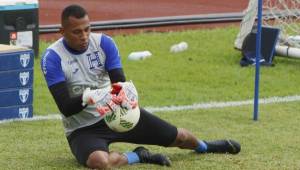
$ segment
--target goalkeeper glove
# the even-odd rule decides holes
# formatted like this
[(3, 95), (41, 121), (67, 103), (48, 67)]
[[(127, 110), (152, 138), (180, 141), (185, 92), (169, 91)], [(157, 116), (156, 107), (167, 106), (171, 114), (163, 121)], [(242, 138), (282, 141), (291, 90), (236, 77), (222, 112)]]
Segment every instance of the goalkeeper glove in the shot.
[(105, 104), (106, 105), (100, 105), (102, 104), (97, 105), (96, 108), (97, 112), (102, 116), (106, 115), (107, 114), (109, 115), (115, 112), (120, 106), (115, 103), (111, 100), (110, 102)]
[(107, 103), (111, 100), (111, 96), (110, 91), (109, 89), (99, 89), (91, 90), (90, 88), (86, 88), (83, 93), (82, 98), (82, 105), (85, 106), (86, 104), (90, 105), (98, 103), (98, 102)]
[(123, 108), (126, 108), (127, 110), (136, 108), (138, 105), (138, 94), (136, 89), (133, 83), (131, 82), (117, 82), (119, 83), (115, 83), (112, 85), (112, 89), (111, 93), (113, 94), (112, 99), (113, 102), (119, 105)]

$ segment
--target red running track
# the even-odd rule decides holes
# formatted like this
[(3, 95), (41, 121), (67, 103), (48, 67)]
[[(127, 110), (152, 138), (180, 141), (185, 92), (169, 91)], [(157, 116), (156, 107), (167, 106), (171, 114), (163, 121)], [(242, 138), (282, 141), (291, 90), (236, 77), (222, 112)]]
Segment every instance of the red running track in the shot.
[[(249, 0), (106, 0), (63, 0), (65, 1), (57, 0), (39, 0), (39, 21), (40, 25), (59, 24), (61, 11), (67, 6), (71, 4), (78, 4), (84, 7), (88, 11), (91, 21), (104, 21), (126, 19), (159, 17), (171, 16), (192, 15), (234, 12), (240, 12), (246, 8)], [(194, 29), (206, 27), (215, 27), (223, 24), (196, 24), (191, 25), (181, 25), (181, 26), (146, 28), (142, 30), (146, 31), (161, 31), (189, 29)], [(136, 32), (138, 29), (124, 29), (120, 30), (104, 31), (110, 34), (116, 34), (132, 32)], [(50, 39), (49, 36), (53, 39), (58, 38), (60, 34), (42, 34), (40, 37), (44, 39)]]

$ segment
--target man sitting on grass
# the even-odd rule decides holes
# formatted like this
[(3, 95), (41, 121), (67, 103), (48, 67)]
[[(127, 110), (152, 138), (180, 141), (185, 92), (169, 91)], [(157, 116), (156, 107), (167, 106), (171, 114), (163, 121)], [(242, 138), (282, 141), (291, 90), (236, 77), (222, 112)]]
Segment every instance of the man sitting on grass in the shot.
[[(48, 47), (44, 54), (41, 62), (41, 66), (49, 89), (62, 115), (62, 119), (70, 149), (80, 164), (84, 165), (91, 168), (103, 169), (117, 167), (128, 164), (143, 163), (148, 163), (169, 166), (171, 165), (170, 161), (167, 156), (157, 153), (153, 153), (144, 147), (138, 147), (131, 152), (121, 153), (109, 151), (109, 145), (114, 142), (125, 142), (139, 144), (164, 146), (165, 147), (178, 147), (182, 149), (190, 149), (200, 154), (207, 153), (225, 153), (236, 154), (240, 152), (240, 147), (239, 143), (233, 140), (224, 140), (208, 141), (200, 140), (187, 130), (182, 128), (179, 128), (161, 119), (140, 107), (140, 118), (138, 123), (132, 130), (122, 133), (116, 132), (110, 129), (103, 120), (103, 115), (97, 112), (93, 99), (98, 98), (104, 95), (108, 95), (111, 85), (116, 83), (121, 85), (126, 81), (120, 60), (120, 56), (116, 45), (112, 38), (104, 34), (90, 32), (90, 22), (87, 12), (81, 7), (77, 5), (71, 5), (64, 9), (61, 16), (61, 32), (63, 37), (58, 40)], [(87, 88), (93, 89), (87, 92)]]

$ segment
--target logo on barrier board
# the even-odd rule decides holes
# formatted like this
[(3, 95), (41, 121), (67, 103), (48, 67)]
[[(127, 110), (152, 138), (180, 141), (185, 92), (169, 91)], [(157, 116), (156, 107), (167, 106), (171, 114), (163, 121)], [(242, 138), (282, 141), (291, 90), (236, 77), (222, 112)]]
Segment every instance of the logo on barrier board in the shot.
[(25, 103), (27, 100), (29, 96), (29, 89), (23, 89), (19, 90), (19, 97), (22, 103)]
[(19, 108), (19, 118), (27, 118), (29, 114), (29, 108), (27, 107), (22, 107), (24, 108)]
[(10, 39), (13, 40), (17, 40), (17, 32), (10, 32)]
[(21, 54), (20, 57), (20, 62), (23, 67), (27, 67), (28, 63), (29, 65), (30, 58), (30, 54), (28, 53), (24, 53), (26, 54)]
[(10, 32), (10, 45), (16, 45), (18, 37), (17, 32)]
[(29, 79), (29, 74), (30, 76), (29, 72), (20, 72), (19, 75), (19, 79), (21, 84), (24, 86), (28, 83)]

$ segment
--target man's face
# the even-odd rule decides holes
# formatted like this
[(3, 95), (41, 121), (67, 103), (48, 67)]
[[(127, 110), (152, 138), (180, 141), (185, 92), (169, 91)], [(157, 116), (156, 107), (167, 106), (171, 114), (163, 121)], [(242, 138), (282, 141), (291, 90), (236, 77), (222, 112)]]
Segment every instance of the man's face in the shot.
[(61, 32), (65, 39), (68, 45), (73, 49), (78, 51), (82, 51), (86, 49), (87, 49), (88, 45), (90, 31), (90, 27), (89, 18), (86, 14), (84, 17), (80, 18), (79, 19), (72, 16), (70, 16), (66, 22), (63, 25), (61, 29)]

